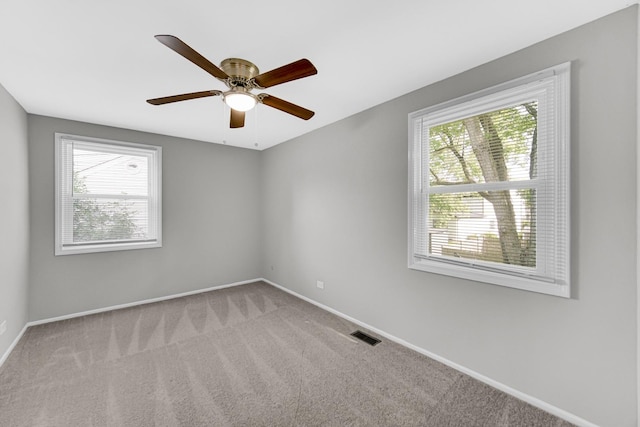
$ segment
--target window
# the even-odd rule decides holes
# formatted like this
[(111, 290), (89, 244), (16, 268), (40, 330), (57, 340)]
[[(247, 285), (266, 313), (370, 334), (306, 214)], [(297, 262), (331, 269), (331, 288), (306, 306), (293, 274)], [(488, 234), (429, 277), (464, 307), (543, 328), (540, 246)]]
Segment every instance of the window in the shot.
[(570, 297), (569, 228), (569, 87), (570, 64), (567, 63), (473, 94), (409, 114), (409, 145), (410, 165), (409, 188), (409, 268), (565, 297)]
[(55, 133), (56, 164), (55, 199), (56, 203), (55, 236), (55, 255), (63, 255), (83, 253), (161, 247), (161, 147), (113, 141)]

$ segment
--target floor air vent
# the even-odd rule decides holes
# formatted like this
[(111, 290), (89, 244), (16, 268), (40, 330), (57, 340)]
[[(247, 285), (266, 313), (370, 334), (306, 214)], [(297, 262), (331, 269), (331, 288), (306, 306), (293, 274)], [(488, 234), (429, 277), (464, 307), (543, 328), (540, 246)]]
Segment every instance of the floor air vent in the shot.
[(349, 335), (353, 336), (358, 339), (367, 343), (372, 346), (374, 346), (382, 341), (373, 337), (359, 330), (358, 330), (354, 332)]

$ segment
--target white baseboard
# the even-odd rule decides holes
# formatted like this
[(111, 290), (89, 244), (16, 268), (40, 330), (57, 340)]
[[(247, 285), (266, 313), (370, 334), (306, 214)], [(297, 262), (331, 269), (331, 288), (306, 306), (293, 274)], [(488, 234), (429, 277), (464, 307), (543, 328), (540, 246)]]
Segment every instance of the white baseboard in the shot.
[(9, 356), (15, 347), (26, 331), (28, 327), (27, 323), (25, 325), (2, 356), (0, 359), (0, 367), (3, 367), (2, 366)]
[(263, 280), (263, 279), (258, 278), (256, 279), (248, 280), (222, 285), (176, 294), (149, 299), (142, 300), (129, 303), (122, 304), (96, 309), (50, 318), (28, 322), (26, 326), (32, 326), (44, 324), (89, 315), (126, 308), (153, 303), (193, 295), (210, 291), (238, 286)]
[(447, 359), (392, 335), (384, 331), (353, 318), (330, 307), (315, 301), (303, 295), (297, 293), (267, 279), (263, 278), (261, 280), (281, 290), (345, 319), (384, 337), (389, 340), (422, 354), (446, 365), (495, 388), (545, 411), (581, 427), (598, 427), (597, 425), (539, 399), (524, 393)]

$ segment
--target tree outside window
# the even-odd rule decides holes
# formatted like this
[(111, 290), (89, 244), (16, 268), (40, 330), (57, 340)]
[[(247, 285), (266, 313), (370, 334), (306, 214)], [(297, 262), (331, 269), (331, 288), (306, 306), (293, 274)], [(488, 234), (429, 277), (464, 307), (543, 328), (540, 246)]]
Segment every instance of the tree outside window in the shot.
[[(430, 127), (429, 132), (429, 170), (431, 186), (449, 186), (453, 188), (459, 185), (510, 181), (536, 178), (537, 139), (537, 101), (532, 101), (510, 107)], [(439, 193), (430, 195), (429, 206), (433, 231), (430, 235), (446, 234), (447, 242), (444, 246), (445, 254), (458, 257), (484, 260), (524, 266), (535, 266), (535, 193), (533, 189), (520, 189), (515, 192), (508, 190)], [(469, 207), (465, 199), (484, 200), (491, 208), (491, 214), (495, 227), (483, 218), (468, 219)], [(465, 232), (460, 233), (458, 225), (465, 224)], [(472, 240), (480, 244), (465, 244), (464, 240)]]

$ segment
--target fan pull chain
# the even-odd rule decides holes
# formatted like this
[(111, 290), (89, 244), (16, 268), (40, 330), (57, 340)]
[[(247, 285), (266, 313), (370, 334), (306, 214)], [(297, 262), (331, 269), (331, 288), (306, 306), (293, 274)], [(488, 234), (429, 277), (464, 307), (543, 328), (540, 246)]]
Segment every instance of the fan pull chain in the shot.
[(254, 122), (253, 130), (254, 138), (254, 147), (258, 148), (259, 145), (258, 140), (258, 111), (259, 109), (257, 104), (256, 106), (253, 110), (253, 114), (254, 118), (253, 122)]

